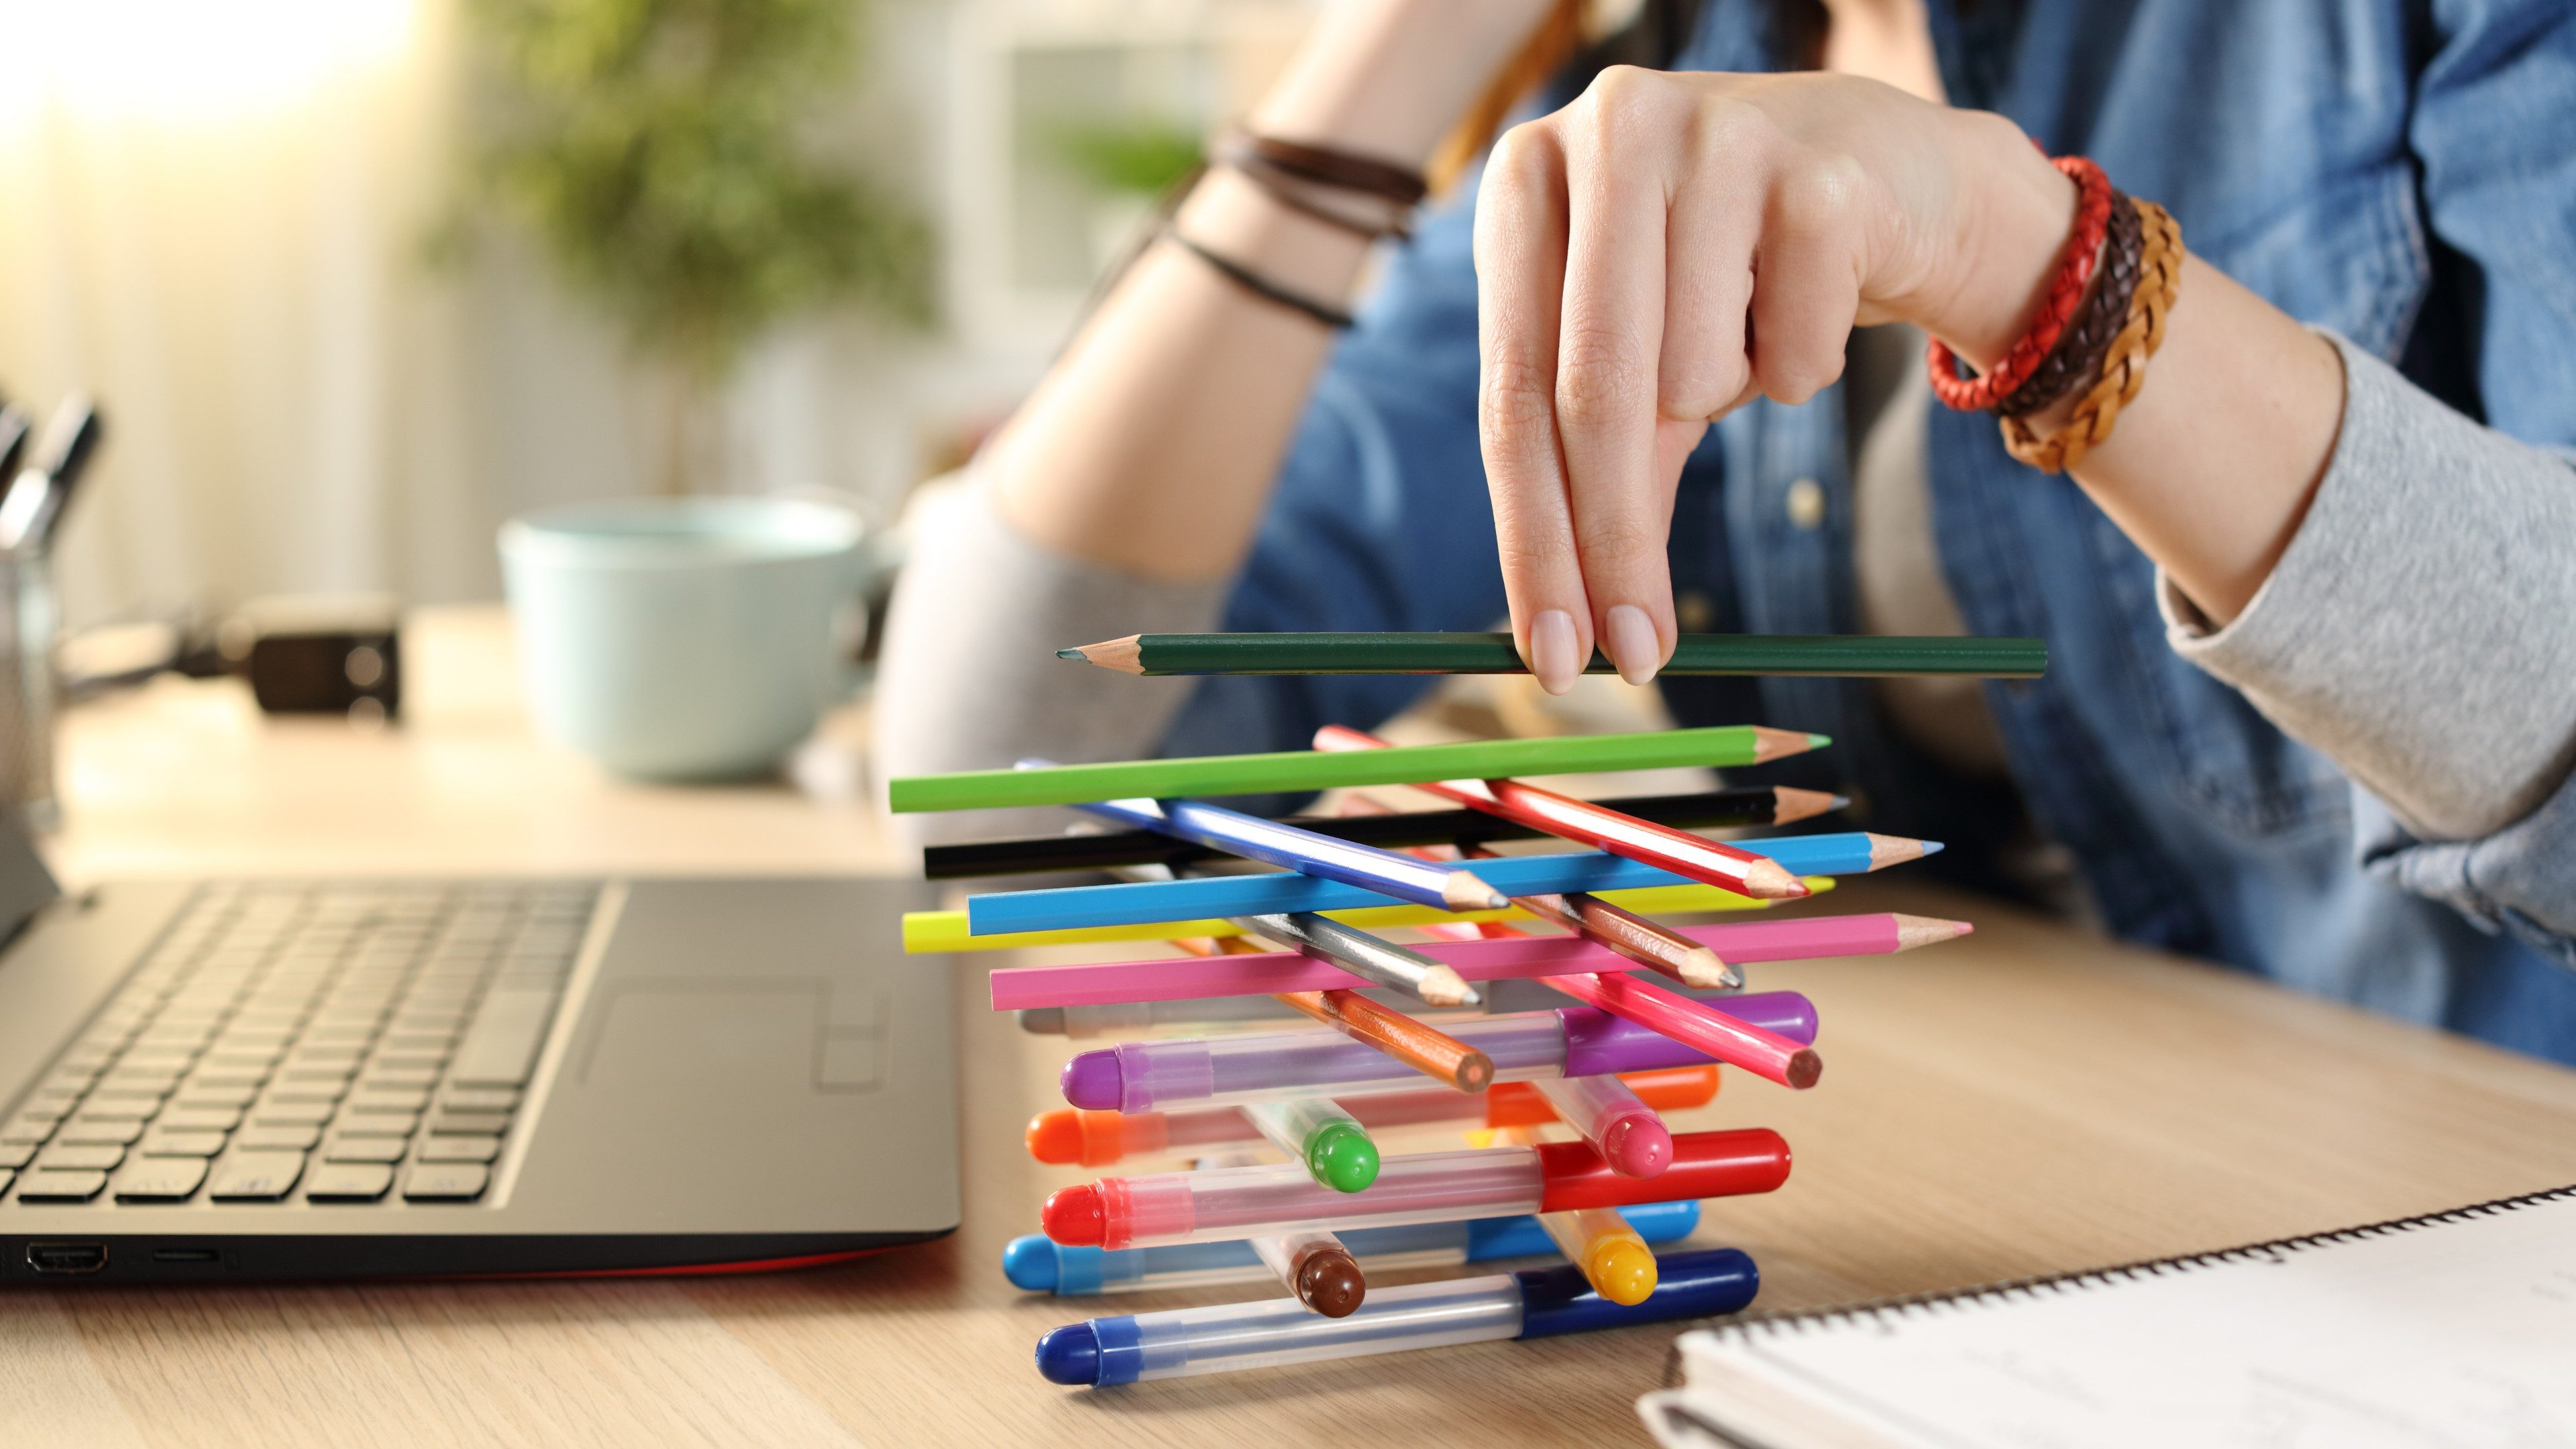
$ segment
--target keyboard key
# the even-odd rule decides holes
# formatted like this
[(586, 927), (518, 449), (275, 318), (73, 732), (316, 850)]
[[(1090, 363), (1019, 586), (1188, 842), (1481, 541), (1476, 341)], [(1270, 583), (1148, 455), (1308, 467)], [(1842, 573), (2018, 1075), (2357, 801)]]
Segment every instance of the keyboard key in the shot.
[(227, 1131), (238, 1125), (243, 1114), (239, 1107), (181, 1106), (166, 1110), (153, 1120), (153, 1126), (184, 1131), (202, 1130)]
[(317, 1124), (328, 1121), (334, 1114), (336, 1103), (328, 1101), (281, 1101), (272, 1096), (261, 1100), (251, 1111), (250, 1119), (256, 1125)]
[(0, 1129), (0, 1142), (36, 1144), (50, 1139), (61, 1124), (61, 1112), (46, 1110), (19, 1113)]
[(254, 1150), (309, 1150), (321, 1136), (321, 1126), (309, 1123), (282, 1123), (250, 1126), (234, 1136), (234, 1146)]
[(0, 1142), (0, 1169), (14, 1169), (25, 1166), (38, 1150), (38, 1144)]
[(305, 1195), (310, 1202), (373, 1202), (383, 1197), (391, 1185), (394, 1169), (389, 1165), (365, 1163), (335, 1163), (316, 1168), (307, 1179)]
[(337, 1075), (296, 1080), (289, 1079), (271, 1083), (264, 1094), (263, 1106), (282, 1103), (308, 1103), (335, 1104), (347, 1091), (347, 1078)]
[(17, 1200), (23, 1203), (72, 1203), (87, 1202), (98, 1195), (107, 1182), (107, 1173), (100, 1170), (49, 1170), (37, 1169), (23, 1172), (18, 1179)]
[(442, 1163), (465, 1162), (488, 1163), (496, 1157), (500, 1148), (500, 1138), (493, 1136), (432, 1136), (424, 1138), (416, 1153), (416, 1160), (425, 1163)]
[(342, 1135), (353, 1137), (407, 1137), (417, 1129), (418, 1114), (405, 1112), (351, 1112), (342, 1114), (335, 1122), (336, 1131)]
[(116, 1167), (124, 1158), (126, 1151), (124, 1146), (108, 1144), (77, 1144), (58, 1142), (46, 1148), (38, 1157), (35, 1165), (39, 1169), (107, 1170)]
[(378, 1062), (367, 1067), (359, 1082), (361, 1089), (427, 1087), (438, 1081), (440, 1069), (437, 1065), (391, 1065)]
[(219, 1130), (178, 1130), (156, 1123), (139, 1142), (136, 1151), (142, 1154), (206, 1158), (214, 1156), (222, 1151), (227, 1139), (226, 1132)]
[(65, 1125), (56, 1140), (60, 1142), (88, 1145), (129, 1145), (142, 1135), (145, 1124), (140, 1117), (93, 1117), (84, 1112)]
[(335, 1137), (324, 1149), (323, 1155), (326, 1161), (343, 1162), (392, 1163), (401, 1161), (410, 1145), (407, 1139), (398, 1137)]
[(258, 1087), (252, 1084), (192, 1081), (183, 1084), (176, 1096), (176, 1104), (182, 1107), (245, 1107), (258, 1096)]
[(482, 1111), (507, 1113), (515, 1109), (520, 1095), (516, 1089), (500, 1088), (449, 1087), (440, 1099), (443, 1108), (450, 1111)]
[(116, 1177), (113, 1195), (118, 1202), (140, 1203), (184, 1201), (193, 1195), (208, 1173), (208, 1164), (203, 1158), (195, 1156), (146, 1157), (130, 1161)]
[(208, 1196), (215, 1201), (277, 1201), (291, 1191), (303, 1171), (304, 1155), (300, 1152), (235, 1150), (217, 1163)]
[(482, 1112), (443, 1110), (432, 1116), (429, 1129), (434, 1134), (479, 1135), (496, 1135), (507, 1131), (511, 1115), (505, 1112)]
[(402, 1195), (407, 1201), (420, 1202), (449, 1201), (471, 1201), (480, 1196), (488, 1184), (489, 1168), (475, 1164), (432, 1164), (412, 1166), (403, 1182)]
[(555, 994), (551, 989), (496, 988), (486, 995), (455, 1054), (449, 1078), (462, 1086), (524, 1086), (531, 1071), (553, 1011)]
[(426, 1087), (366, 1087), (352, 1093), (345, 1101), (346, 1109), (353, 1112), (366, 1111), (383, 1111), (416, 1113), (426, 1108), (430, 1094)]

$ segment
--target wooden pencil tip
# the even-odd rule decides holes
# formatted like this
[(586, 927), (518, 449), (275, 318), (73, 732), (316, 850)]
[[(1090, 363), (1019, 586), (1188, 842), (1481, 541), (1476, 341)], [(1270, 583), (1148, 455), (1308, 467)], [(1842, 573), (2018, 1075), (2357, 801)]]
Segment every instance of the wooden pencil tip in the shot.
[(1754, 762), (1762, 763), (1822, 747), (1830, 743), (1830, 739), (1822, 735), (1762, 726), (1752, 726), (1755, 741)]
[(1821, 1075), (1821, 1058), (1812, 1048), (1802, 1048), (1790, 1057), (1785, 1070), (1786, 1085), (1795, 1090), (1806, 1090), (1816, 1085)]
[(1937, 852), (1942, 848), (1942, 843), (1868, 833), (1866, 837), (1870, 844), (1870, 869), (1874, 871), (1894, 864), (1912, 861)]
[(1131, 674), (1142, 674), (1141, 635), (1133, 635), (1057, 652), (1057, 657), (1068, 659), (1078, 658), (1093, 665)]
[(1954, 939), (1974, 932), (1973, 923), (1897, 913), (1893, 917), (1897, 925), (1898, 950), (1903, 951)]
[(1482, 1005), (1482, 998), (1454, 969), (1445, 965), (1435, 965), (1422, 973), (1417, 989), (1420, 996), (1427, 1004), (1438, 1007), (1457, 1007)]
[(1471, 1050), (1459, 1059), (1453, 1077), (1454, 1085), (1461, 1091), (1472, 1093), (1483, 1093), (1493, 1082), (1494, 1068), (1489, 1056), (1481, 1050)]
[(1763, 860), (1746, 868), (1742, 883), (1745, 893), (1759, 899), (1800, 899), (1812, 894), (1807, 885), (1795, 875), (1773, 861)]
[(1780, 786), (1773, 789), (1775, 801), (1772, 824), (1785, 825), (1844, 808), (1849, 804), (1847, 797), (1819, 791)]
[(1449, 874), (1442, 886), (1443, 901), (1450, 911), (1474, 911), (1507, 909), (1510, 904), (1509, 899), (1482, 879), (1467, 871), (1454, 871)]
[(1713, 949), (1701, 946), (1687, 953), (1680, 953), (1675, 965), (1677, 974), (1684, 984), (1697, 989), (1733, 989), (1742, 985), (1742, 976), (1723, 961)]

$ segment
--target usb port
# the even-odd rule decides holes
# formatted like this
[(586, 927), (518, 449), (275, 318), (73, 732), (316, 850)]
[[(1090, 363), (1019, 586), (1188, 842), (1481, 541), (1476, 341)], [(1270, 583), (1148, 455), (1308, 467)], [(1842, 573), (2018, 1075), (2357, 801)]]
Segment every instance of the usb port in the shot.
[(151, 1257), (154, 1262), (165, 1264), (195, 1264), (210, 1265), (220, 1261), (218, 1250), (197, 1248), (163, 1248), (153, 1250)]
[(26, 1254), (27, 1263), (37, 1274), (56, 1275), (83, 1275), (97, 1273), (106, 1266), (107, 1256), (104, 1247), (99, 1245), (38, 1243), (29, 1245)]

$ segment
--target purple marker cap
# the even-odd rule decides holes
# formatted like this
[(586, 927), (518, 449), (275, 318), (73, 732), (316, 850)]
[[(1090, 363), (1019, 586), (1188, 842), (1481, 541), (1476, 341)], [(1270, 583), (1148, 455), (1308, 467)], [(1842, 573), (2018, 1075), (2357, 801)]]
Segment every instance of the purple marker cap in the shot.
[[(1703, 1065), (1712, 1058), (1660, 1034), (1591, 1007), (1559, 1008), (1566, 1047), (1563, 1074), (1569, 1077)], [(1812, 1042), (1817, 1028), (1813, 1005), (1798, 992), (1751, 993), (1712, 999), (1706, 1005), (1804, 1044)]]
[(1063, 1096), (1070, 1105), (1088, 1110), (1111, 1110), (1120, 1107), (1122, 1075), (1115, 1049), (1084, 1051), (1071, 1058), (1060, 1072), (1060, 1084)]

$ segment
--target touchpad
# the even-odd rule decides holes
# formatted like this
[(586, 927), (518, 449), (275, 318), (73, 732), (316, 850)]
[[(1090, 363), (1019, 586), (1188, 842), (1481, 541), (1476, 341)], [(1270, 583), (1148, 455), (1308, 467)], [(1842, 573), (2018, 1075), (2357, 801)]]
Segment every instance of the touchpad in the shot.
[(674, 1112), (693, 1099), (706, 1102), (709, 1082), (722, 1082), (727, 1102), (740, 1103), (745, 1093), (801, 1097), (812, 1092), (847, 1093), (875, 1088), (885, 1005), (874, 991), (817, 978), (653, 979), (604, 982), (592, 1001), (591, 1025), (574, 1066), (574, 1080), (586, 1088), (615, 1090), (632, 1103)]

